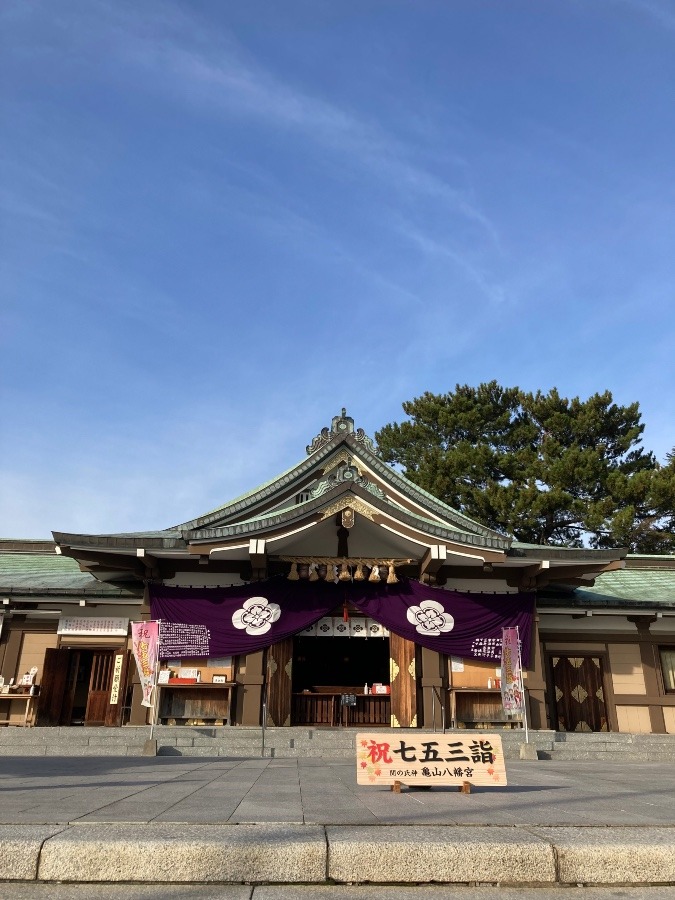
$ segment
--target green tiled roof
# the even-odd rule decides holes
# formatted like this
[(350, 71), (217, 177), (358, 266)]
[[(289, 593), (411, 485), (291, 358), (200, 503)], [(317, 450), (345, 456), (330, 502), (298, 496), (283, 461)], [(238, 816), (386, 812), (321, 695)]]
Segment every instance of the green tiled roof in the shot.
[(577, 590), (575, 594), (591, 600), (603, 598), (626, 601), (635, 600), (645, 602), (669, 604), (675, 606), (675, 566), (671, 568), (630, 568), (604, 573), (596, 578), (594, 586)]
[(80, 592), (84, 594), (92, 594), (114, 596), (124, 596), (138, 593), (121, 589), (119, 586), (98, 581), (91, 574), (80, 571), (77, 561), (69, 557), (46, 552), (0, 552), (0, 593), (29, 593), (57, 591)]

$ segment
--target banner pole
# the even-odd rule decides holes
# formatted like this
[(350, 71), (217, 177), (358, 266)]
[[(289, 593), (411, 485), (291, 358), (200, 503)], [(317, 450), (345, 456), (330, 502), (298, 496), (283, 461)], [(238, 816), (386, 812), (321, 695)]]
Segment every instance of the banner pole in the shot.
[(155, 726), (157, 721), (158, 705), (157, 700), (159, 665), (159, 652), (161, 629), (161, 620), (158, 621), (157, 657), (155, 661), (155, 668), (153, 690), (153, 699), (151, 713), (151, 717), (150, 740), (152, 740)]

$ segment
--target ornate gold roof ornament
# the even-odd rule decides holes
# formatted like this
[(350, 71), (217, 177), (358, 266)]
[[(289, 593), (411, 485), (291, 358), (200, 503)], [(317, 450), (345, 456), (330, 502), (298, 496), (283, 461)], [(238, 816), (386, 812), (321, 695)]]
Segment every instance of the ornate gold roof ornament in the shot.
[(346, 415), (346, 408), (342, 407), (341, 415), (333, 417), (330, 428), (324, 427), (321, 431), (306, 448), (307, 455), (311, 455), (332, 441), (336, 435), (354, 434), (356, 440), (372, 452), (376, 451), (373, 441), (367, 436), (362, 428), (354, 429), (354, 419)]
[(343, 496), (327, 507), (322, 511), (321, 516), (322, 521), (337, 514), (348, 507), (374, 522), (375, 510), (355, 496)]

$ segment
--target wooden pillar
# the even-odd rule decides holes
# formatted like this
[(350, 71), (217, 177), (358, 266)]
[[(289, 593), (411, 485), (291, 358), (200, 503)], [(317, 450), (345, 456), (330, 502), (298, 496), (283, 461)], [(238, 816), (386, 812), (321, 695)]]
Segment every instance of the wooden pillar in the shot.
[[(421, 658), (422, 720), (419, 724), (428, 729), (442, 729), (443, 720), (443, 710), (446, 706), (447, 692), (447, 656), (422, 646), (421, 651)], [(447, 717), (447, 707), (445, 713)]]
[(143, 692), (138, 675), (137, 668), (134, 660), (130, 668), (134, 670), (133, 680), (131, 686), (131, 707), (129, 725), (136, 726), (142, 726), (148, 724), (150, 711), (148, 707), (142, 706)]
[(235, 680), (237, 684), (235, 699), (235, 715), (234, 720), (237, 724), (257, 726), (261, 725), (262, 689), (265, 679), (263, 666), (264, 658), (264, 650), (240, 656), (237, 661)]
[[(137, 665), (132, 653), (127, 679), (127, 690), (130, 690), (131, 698), (130, 706), (129, 725), (134, 726), (148, 725), (151, 721), (152, 709), (142, 705), (143, 692)], [(143, 598), (139, 613), (138, 621), (150, 621), (151, 614), (148, 585), (146, 584), (144, 590)], [(128, 649), (133, 650), (133, 641), (130, 636), (127, 643)]]
[(528, 702), (528, 725), (534, 729), (543, 729), (556, 726), (547, 724), (546, 709), (546, 685), (543, 661), (543, 655), (539, 632), (539, 614), (535, 611), (532, 625), (530, 659), (530, 664), (527, 670), (527, 677), (524, 681)]
[(14, 616), (9, 626), (9, 621), (5, 620), (4, 628), (8, 628), (6, 638), (3, 634), (4, 644), (4, 652), (0, 674), (4, 676), (6, 682), (17, 676), (17, 670), (21, 649), (23, 630), (25, 626), (25, 617)]
[(416, 644), (397, 635), (392, 632), (390, 636), (390, 673), (391, 695), (391, 727), (417, 727), (417, 689), (416, 666)]
[[(650, 631), (651, 624), (655, 621), (655, 617), (644, 615), (629, 616), (627, 620), (635, 624), (638, 634), (641, 661), (647, 696), (654, 698), (659, 696), (659, 684), (657, 671), (660, 664), (658, 658), (658, 647), (655, 643)], [(666, 734), (666, 728), (663, 707), (659, 705), (649, 704), (649, 709), (651, 733)]]
[(269, 647), (267, 653), (267, 725), (274, 726), (289, 726), (291, 722), (293, 637), (289, 637)]

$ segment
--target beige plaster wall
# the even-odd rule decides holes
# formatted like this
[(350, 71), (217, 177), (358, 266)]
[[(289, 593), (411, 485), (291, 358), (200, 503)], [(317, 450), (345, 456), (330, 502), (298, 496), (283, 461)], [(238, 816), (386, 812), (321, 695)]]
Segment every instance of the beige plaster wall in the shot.
[(45, 651), (49, 648), (56, 648), (58, 639), (56, 633), (33, 633), (27, 632), (22, 636), (21, 649), (15, 676), (18, 682), (23, 675), (33, 667), (38, 669), (35, 681), (38, 685), (41, 680)]
[(628, 706), (617, 706), (616, 709), (619, 732), (636, 733), (651, 733), (651, 721), (648, 707)]
[[(53, 633), (35, 633), (25, 632), (22, 637), (20, 654), (15, 675), (18, 684), (23, 675), (36, 666), (38, 670), (35, 679), (35, 684), (40, 684), (41, 680), (45, 652), (46, 648), (55, 648), (57, 644), (57, 635)], [(19, 724), (23, 721), (25, 706), (24, 700), (11, 703), (8, 716), (10, 724)], [(7, 702), (3, 701), (2, 716), (7, 710)]]
[(640, 648), (638, 644), (609, 644), (608, 648), (612, 678), (613, 691), (617, 694), (647, 695), (646, 687), (640, 654)]
[(665, 722), (666, 732), (671, 734), (675, 734), (675, 707), (664, 707), (663, 710)]

